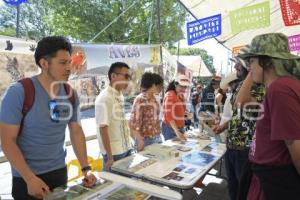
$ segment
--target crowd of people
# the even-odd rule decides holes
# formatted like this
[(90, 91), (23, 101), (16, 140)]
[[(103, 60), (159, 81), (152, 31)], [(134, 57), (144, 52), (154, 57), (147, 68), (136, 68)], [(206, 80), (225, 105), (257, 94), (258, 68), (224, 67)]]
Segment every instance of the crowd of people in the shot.
[[(300, 57), (290, 54), (287, 36), (279, 33), (271, 33), (256, 36), (249, 45), (244, 48), (232, 60), (235, 70), (224, 78), (215, 75), (205, 87), (200, 83), (196, 83), (189, 98), (187, 98), (187, 91), (191, 89), (191, 81), (184, 75), (177, 75), (164, 90), (164, 80), (160, 75), (152, 72), (145, 72), (142, 76), (140, 84), (140, 93), (135, 97), (129, 119), (127, 119), (124, 110), (125, 102), (123, 92), (128, 86), (132, 75), (130, 66), (123, 62), (116, 62), (111, 65), (108, 72), (109, 84), (97, 97), (95, 103), (95, 116), (97, 127), (97, 134), (104, 163), (104, 170), (110, 171), (113, 163), (143, 149), (149, 145), (171, 139), (187, 141), (187, 121), (191, 120), (194, 128), (199, 128), (204, 121), (203, 116), (214, 116), (215, 120), (211, 128), (221, 142), (226, 143), (225, 163), (230, 200), (243, 199), (253, 200), (278, 199), (298, 199), (300, 195), (300, 119)], [(70, 74), (71, 53), (72, 47), (69, 41), (62, 37), (53, 36), (44, 38), (38, 43), (35, 54), (36, 63), (41, 69), (41, 74), (30, 78), (35, 90), (34, 103), (24, 117), (24, 102), (26, 98), (26, 91), (20, 82), (14, 83), (7, 91), (2, 102), (0, 116), (0, 133), (3, 150), (12, 167), (13, 182), (12, 194), (15, 199), (40, 199), (55, 187), (67, 184), (64, 142), (66, 125), (70, 130), (70, 137), (76, 155), (81, 165), (84, 176), (84, 184), (88, 187), (92, 186), (96, 180), (87, 161), (86, 145), (77, 110), (79, 101), (75, 90), (71, 90), (76, 101), (72, 105), (69, 98), (61, 98), (69, 94), (63, 84), (58, 83), (67, 81)], [(161, 100), (162, 92), (165, 96)], [(61, 115), (68, 116), (61, 119)], [(64, 106), (67, 102), (70, 106)]]

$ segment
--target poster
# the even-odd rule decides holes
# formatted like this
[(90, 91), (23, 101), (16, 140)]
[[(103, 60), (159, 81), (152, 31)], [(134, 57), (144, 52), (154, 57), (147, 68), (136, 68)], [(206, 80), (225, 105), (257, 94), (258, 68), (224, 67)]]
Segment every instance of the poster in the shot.
[(300, 24), (300, 1), (298, 0), (280, 0), (280, 3), (282, 15), (285, 26), (289, 26), (298, 25)]

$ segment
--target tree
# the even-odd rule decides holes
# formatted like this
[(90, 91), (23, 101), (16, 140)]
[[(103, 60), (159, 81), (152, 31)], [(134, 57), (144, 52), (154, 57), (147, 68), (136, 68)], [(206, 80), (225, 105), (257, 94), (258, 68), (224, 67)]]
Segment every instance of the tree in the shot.
[[(27, 2), (20, 5), (20, 32), (21, 36), (31, 39), (35, 39), (37, 40), (47, 35), (50, 35), (52, 31), (50, 29), (46, 22), (45, 16), (49, 15), (49, 10), (47, 7), (47, 0), (32, 0)], [(16, 36), (16, 20), (17, 10), (16, 6), (6, 4), (0, 7), (0, 34), (10, 36)]]
[[(207, 67), (211, 73), (215, 75), (216, 74), (216, 70), (213, 64), (213, 56), (209, 55), (205, 49), (197, 48), (181, 48), (179, 52), (179, 55), (200, 55), (204, 62)], [(177, 50), (178, 49), (174, 48), (169, 49), (169, 50), (172, 54), (177, 55)]]
[[(96, 1), (64, 0), (65, 1), (55, 0), (49, 0), (52, 13), (48, 16), (48, 21), (55, 34), (65, 35), (82, 42), (87, 42), (104, 29), (109, 24), (113, 21), (113, 23), (92, 42), (98, 42), (132, 43), (148, 43), (149, 37), (149, 30), (151, 33), (150, 43), (159, 43), (157, 20), (156, 0), (142, 0), (138, 1), (134, 0), (100, 0)], [(167, 46), (173, 43), (183, 36), (181, 28), (183, 26), (186, 14), (184, 8), (178, 6), (175, 0), (163, 0), (160, 5), (162, 37), (162, 40)]]

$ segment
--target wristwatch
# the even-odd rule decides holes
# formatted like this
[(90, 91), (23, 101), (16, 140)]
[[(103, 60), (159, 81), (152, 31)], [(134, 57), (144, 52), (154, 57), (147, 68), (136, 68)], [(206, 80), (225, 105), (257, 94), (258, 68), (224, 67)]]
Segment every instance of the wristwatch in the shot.
[(84, 172), (92, 170), (91, 166), (86, 166), (80, 169), (82, 170), (80, 171)]

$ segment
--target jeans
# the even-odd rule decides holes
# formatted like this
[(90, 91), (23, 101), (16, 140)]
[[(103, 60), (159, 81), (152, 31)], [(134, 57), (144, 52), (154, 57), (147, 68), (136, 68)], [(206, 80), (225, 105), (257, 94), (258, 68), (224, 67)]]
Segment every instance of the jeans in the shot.
[[(149, 146), (147, 145), (151, 145), (157, 143), (159, 144), (162, 143), (162, 139), (160, 134), (158, 135), (157, 135), (153, 137), (144, 137), (144, 147)], [(138, 140), (135, 140), (135, 149), (137, 149), (138, 144)]]
[(227, 149), (226, 153), (225, 154), (225, 161), (226, 171), (228, 179), (228, 187), (230, 198), (232, 200), (236, 200), (239, 186), (244, 166), (247, 163), (249, 150), (250, 149), (240, 150)]
[[(168, 125), (163, 122), (162, 123), (162, 132), (165, 140), (167, 140), (172, 139), (176, 137), (176, 134), (171, 126)], [(183, 135), (185, 131), (184, 132), (184, 127), (180, 128), (179, 129), (179, 130)]]
[[(121, 154), (113, 155), (113, 160), (116, 161), (120, 160), (133, 154), (133, 150), (131, 149)], [(102, 154), (103, 158), (104, 166), (104, 171), (109, 171), (107, 167), (108, 158), (107, 154)]]
[[(67, 184), (67, 169), (65, 166), (64, 168), (58, 169), (53, 171), (38, 175), (37, 176), (45, 182), (51, 190), (52, 190), (57, 187), (65, 187)], [(27, 185), (23, 178), (19, 177), (13, 177), (12, 182), (12, 195), (15, 200), (36, 200), (38, 199), (33, 197), (29, 195), (28, 194)]]

